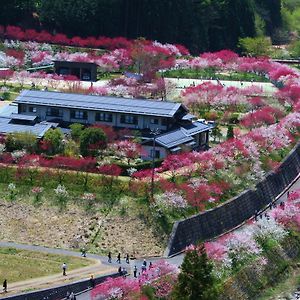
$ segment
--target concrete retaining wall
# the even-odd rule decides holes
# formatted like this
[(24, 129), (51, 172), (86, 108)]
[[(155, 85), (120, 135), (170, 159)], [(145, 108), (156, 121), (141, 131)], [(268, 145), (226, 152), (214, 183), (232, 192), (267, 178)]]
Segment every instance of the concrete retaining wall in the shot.
[[(68, 291), (69, 292), (73, 292), (76, 294), (87, 289), (91, 287), (89, 279), (85, 279), (87, 280), (83, 280), (65, 285), (47, 289), (39, 290), (38, 291), (21, 294), (4, 298), (0, 298), (2, 299), (19, 300), (53, 300), (64, 299)], [(114, 274), (95, 278), (95, 283), (96, 285), (103, 282), (104, 281), (109, 277), (115, 277), (113, 278), (120, 276), (119, 272)]]
[(260, 211), (277, 197), (297, 176), (300, 172), (300, 143), (298, 143), (285, 159), (277, 171), (269, 173), (263, 181), (259, 182), (254, 190), (247, 190), (217, 207), (184, 220), (179, 221), (174, 224), (171, 236), (165, 254), (167, 256), (171, 256), (182, 251), (188, 246), (195, 243), (213, 238), (238, 226), (255, 214), (255, 211)]

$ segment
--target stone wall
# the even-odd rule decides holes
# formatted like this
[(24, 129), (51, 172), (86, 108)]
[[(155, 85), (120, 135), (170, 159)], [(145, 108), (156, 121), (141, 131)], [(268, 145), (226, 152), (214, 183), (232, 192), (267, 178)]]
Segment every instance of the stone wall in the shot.
[(262, 181), (257, 184), (255, 190), (247, 190), (217, 207), (186, 219), (176, 222), (173, 227), (168, 246), (165, 253), (167, 257), (182, 252), (188, 245), (213, 238), (235, 228), (253, 216), (256, 211), (260, 211), (271, 202), (275, 200), (278, 195), (294, 181), (300, 172), (300, 143), (298, 143), (285, 159), (277, 171), (269, 173)]

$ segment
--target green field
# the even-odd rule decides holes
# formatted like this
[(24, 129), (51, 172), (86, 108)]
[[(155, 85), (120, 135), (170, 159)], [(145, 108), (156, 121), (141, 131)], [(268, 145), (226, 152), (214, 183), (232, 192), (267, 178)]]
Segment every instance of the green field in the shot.
[(69, 256), (57, 255), (31, 251), (15, 249), (16, 248), (0, 248), (0, 278), (1, 282), (6, 278), (9, 283), (14, 282), (26, 280), (39, 277), (46, 276), (61, 272), (61, 265), (65, 262), (68, 266), (68, 271), (80, 268), (91, 265), (93, 263), (89, 260)]

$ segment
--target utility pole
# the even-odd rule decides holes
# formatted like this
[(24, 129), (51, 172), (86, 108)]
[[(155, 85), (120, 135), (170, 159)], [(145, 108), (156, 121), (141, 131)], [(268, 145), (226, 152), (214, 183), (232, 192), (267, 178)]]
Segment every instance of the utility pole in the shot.
[(155, 164), (155, 144), (157, 135), (161, 134), (160, 133), (160, 130), (157, 128), (153, 130), (151, 130), (150, 134), (153, 135), (152, 155), (152, 165), (151, 182), (151, 200), (153, 203), (154, 199), (154, 182)]

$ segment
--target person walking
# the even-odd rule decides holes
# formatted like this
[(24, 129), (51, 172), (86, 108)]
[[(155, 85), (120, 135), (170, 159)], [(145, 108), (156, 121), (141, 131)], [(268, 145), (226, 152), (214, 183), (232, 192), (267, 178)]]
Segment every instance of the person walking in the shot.
[(7, 291), (7, 279), (5, 279), (3, 283), (3, 292), (6, 293)]
[(143, 266), (147, 267), (147, 263), (145, 259), (143, 261)]
[(141, 268), (143, 274), (146, 270), (147, 268), (147, 263), (145, 259), (144, 260), (142, 264), (142, 267)]
[(65, 263), (62, 264), (63, 276), (67, 276), (66, 272), (67, 268), (67, 264)]
[(93, 274), (91, 274), (90, 279), (90, 285), (92, 289), (95, 287), (95, 280)]
[(129, 264), (129, 254), (127, 252), (126, 257), (126, 263)]
[(108, 262), (111, 263), (112, 263), (112, 256), (110, 251), (108, 254)]
[(134, 278), (137, 278), (137, 270), (138, 272), (137, 266), (134, 266), (133, 275), (134, 273)]
[(81, 250), (81, 255), (82, 257), (86, 257), (86, 252), (87, 252), (84, 246)]
[(75, 296), (74, 292), (71, 292), (70, 296), (70, 300), (76, 300), (76, 294)]
[(127, 271), (124, 266), (122, 269), (122, 272), (123, 278), (126, 278)]
[(121, 254), (119, 253), (117, 257), (117, 261), (116, 262), (120, 264), (121, 264)]

